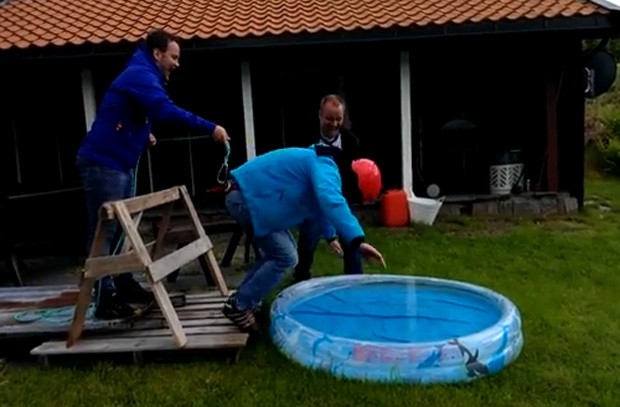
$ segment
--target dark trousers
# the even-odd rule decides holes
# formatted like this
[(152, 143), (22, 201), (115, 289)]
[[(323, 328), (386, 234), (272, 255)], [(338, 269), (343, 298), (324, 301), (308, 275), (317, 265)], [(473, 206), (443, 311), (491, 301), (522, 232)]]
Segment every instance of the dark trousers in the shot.
[[(310, 271), (314, 258), (314, 253), (321, 238), (320, 230), (316, 222), (308, 222), (303, 223), (299, 228), (298, 251), (298, 263), (295, 269), (295, 279), (300, 280), (311, 278)], [(344, 274), (363, 274), (362, 266), (361, 255), (359, 248), (352, 248), (346, 244), (340, 239), (341, 244), (343, 251), (343, 270)]]
[[(90, 252), (99, 218), (99, 211), (103, 203), (110, 201), (124, 199), (134, 196), (134, 171), (125, 172), (98, 165), (79, 158), (76, 163), (83, 185), (85, 192), (88, 221), (88, 226), (86, 248), (88, 254)], [(123, 231), (117, 221), (108, 222), (108, 227), (106, 231), (106, 241), (103, 255), (111, 255), (121, 250)], [(95, 287), (98, 294), (106, 294), (115, 291), (118, 285), (133, 278), (131, 273), (125, 273), (115, 277), (107, 276), (100, 279)]]

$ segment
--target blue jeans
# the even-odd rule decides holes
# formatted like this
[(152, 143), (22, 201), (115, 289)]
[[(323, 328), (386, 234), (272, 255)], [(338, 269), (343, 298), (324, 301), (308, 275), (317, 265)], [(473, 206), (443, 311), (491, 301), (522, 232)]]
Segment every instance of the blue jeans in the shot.
[[(87, 241), (86, 245), (87, 253), (90, 252), (99, 218), (99, 211), (103, 203), (109, 201), (129, 198), (134, 196), (134, 171), (125, 172), (98, 165), (78, 157), (76, 165), (80, 175), (85, 192), (88, 221)], [(106, 234), (106, 240), (103, 255), (111, 255), (120, 250), (122, 243), (122, 229), (116, 220), (108, 223)], [(98, 282), (96, 289), (99, 294), (114, 292), (117, 284), (132, 278), (130, 273), (118, 275), (114, 280), (111, 276), (102, 277)]]
[[(296, 278), (310, 278), (310, 269), (314, 259), (314, 253), (321, 238), (321, 232), (317, 222), (305, 221), (299, 228), (298, 253), (299, 261), (295, 271)], [(352, 248), (346, 244), (340, 239), (343, 252), (343, 270), (344, 274), (363, 274), (361, 255), (359, 248)]]
[[(287, 269), (295, 267), (297, 263), (297, 256), (295, 240), (289, 230), (281, 230), (262, 236), (254, 236), (254, 241), (260, 253), (260, 257), (237, 288), (233, 305), (240, 310), (255, 309), (270, 292), (277, 287), (282, 280)], [(247, 209), (243, 195), (239, 190), (233, 190), (226, 195), (225, 202), (228, 211), (233, 218), (245, 228), (251, 227), (251, 216)]]

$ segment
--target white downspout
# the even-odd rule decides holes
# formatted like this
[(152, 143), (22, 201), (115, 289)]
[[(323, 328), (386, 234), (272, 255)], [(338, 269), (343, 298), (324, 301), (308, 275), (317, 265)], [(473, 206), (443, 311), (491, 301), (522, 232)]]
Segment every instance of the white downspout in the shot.
[(409, 52), (401, 51), (400, 66), (401, 104), (401, 141), (402, 163), (402, 177), (403, 189), (409, 198), (414, 196), (412, 187), (413, 177), (412, 170), (413, 166), (412, 155), (412, 147), (411, 143), (412, 137), (411, 112), (410, 72), (409, 57)]
[(247, 162), (248, 161), (256, 157), (256, 153), (253, 110), (251, 78), (250, 65), (248, 61), (241, 61), (242, 94), (244, 116), (246, 155)]

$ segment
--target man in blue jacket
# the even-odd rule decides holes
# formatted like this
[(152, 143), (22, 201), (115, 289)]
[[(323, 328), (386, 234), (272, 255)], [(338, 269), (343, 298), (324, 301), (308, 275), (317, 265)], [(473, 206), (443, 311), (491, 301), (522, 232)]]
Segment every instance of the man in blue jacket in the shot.
[[(104, 202), (132, 197), (135, 193), (134, 175), (141, 153), (148, 144), (154, 145), (156, 141), (151, 132), (152, 122), (157, 121), (179, 125), (193, 131), (211, 134), (216, 142), (227, 143), (229, 138), (224, 128), (176, 106), (170, 99), (164, 87), (171, 73), (179, 66), (180, 50), (178, 38), (162, 30), (155, 30), (148, 34), (144, 43), (139, 46), (122, 72), (113, 82), (105, 94), (95, 120), (78, 151), (76, 163), (85, 188), (88, 219), (87, 247), (90, 252), (98, 217), (98, 210)], [(130, 274), (123, 274), (113, 278), (108, 276), (99, 280), (96, 289), (96, 306), (95, 317), (103, 319), (123, 318), (133, 315), (136, 310), (129, 304), (151, 302), (153, 298)], [(107, 230), (106, 252), (112, 254), (119, 247), (121, 228), (116, 224)]]
[(250, 332), (257, 330), (254, 314), (262, 301), (281, 281), (286, 270), (294, 268), (298, 261), (296, 245), (290, 229), (310, 220), (317, 223), (324, 238), (331, 242), (340, 234), (345, 244), (358, 249), (363, 257), (377, 260), (385, 266), (382, 255), (372, 246), (364, 242), (365, 234), (358, 220), (352, 213), (341, 191), (341, 180), (338, 169), (333, 157), (333, 147), (320, 144), (307, 148), (286, 148), (273, 151), (254, 158), (231, 172), (231, 179), (225, 202), (229, 212), (242, 226), (253, 228), (254, 240), (261, 253), (261, 258), (247, 274), (233, 295), (228, 298), (222, 310), (225, 316), (243, 330)]

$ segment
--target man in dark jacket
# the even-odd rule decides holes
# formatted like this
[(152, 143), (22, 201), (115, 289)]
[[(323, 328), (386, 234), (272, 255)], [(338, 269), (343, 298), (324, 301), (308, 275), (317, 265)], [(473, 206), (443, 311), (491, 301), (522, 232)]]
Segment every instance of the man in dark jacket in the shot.
[[(359, 146), (359, 141), (353, 133), (343, 127), (345, 112), (345, 103), (341, 97), (333, 93), (322, 98), (319, 108), (319, 116), (320, 132), (319, 143), (331, 146), (342, 182), (342, 193), (349, 205), (362, 202), (362, 196), (358, 184), (358, 178), (352, 168), (352, 162), (360, 157)], [(305, 280), (311, 277), (310, 269), (314, 259), (314, 252), (320, 240), (320, 230), (312, 220), (307, 220), (299, 227), (298, 254), (299, 260), (294, 273), (294, 278), (296, 282)], [(363, 270), (359, 251), (345, 244), (342, 247), (335, 237), (329, 242), (333, 250), (343, 256), (344, 274), (361, 274)]]
[[(154, 120), (183, 126), (189, 130), (211, 134), (217, 142), (227, 143), (229, 138), (224, 128), (176, 106), (170, 99), (164, 87), (172, 71), (179, 66), (180, 50), (178, 38), (162, 30), (155, 30), (148, 34), (144, 43), (139, 46), (122, 72), (113, 82), (105, 94), (95, 120), (78, 151), (76, 163), (85, 188), (88, 219), (87, 249), (90, 250), (98, 220), (98, 211), (102, 204), (108, 201), (125, 199), (135, 195), (135, 172), (141, 153), (148, 144), (154, 145), (156, 141), (150, 130)], [(123, 274), (113, 278), (109, 276), (99, 280), (96, 289), (97, 295), (95, 317), (103, 319), (123, 318), (133, 315), (135, 311), (130, 303), (152, 302), (152, 295), (144, 290), (131, 274)], [(120, 227), (116, 224), (106, 231), (106, 252), (112, 254), (120, 248)]]

